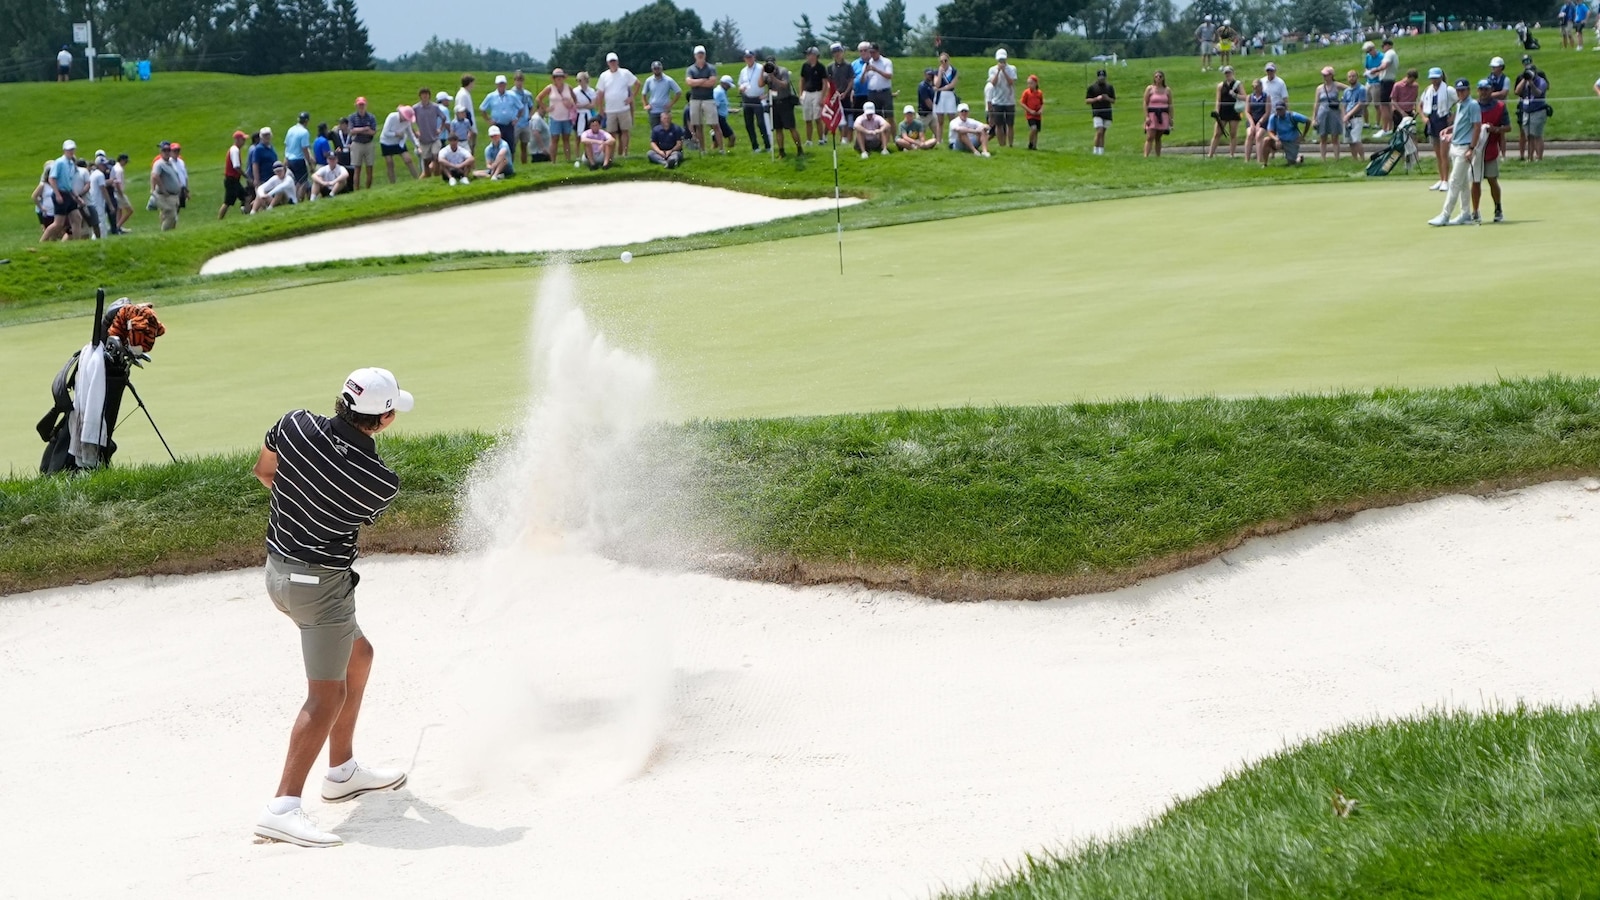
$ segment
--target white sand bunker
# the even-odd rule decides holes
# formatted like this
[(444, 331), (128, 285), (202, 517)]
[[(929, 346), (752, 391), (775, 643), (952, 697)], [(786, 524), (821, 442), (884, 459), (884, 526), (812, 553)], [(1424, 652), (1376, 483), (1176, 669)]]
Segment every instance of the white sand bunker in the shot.
[[(609, 182), (528, 192), (395, 219), (357, 225), (328, 232), (276, 241), (227, 252), (204, 263), (200, 274), (208, 275), (248, 269), (352, 259), (458, 252), (500, 252), (519, 253), (572, 251), (633, 244), (761, 223), (834, 208), (832, 199), (791, 200), (665, 181)], [(440, 184), (440, 191), (471, 192), (472, 186), (453, 188)], [(860, 201), (845, 197), (846, 206)]]
[[(411, 769), (406, 790), (310, 810), (348, 842), (332, 851), (252, 844), (250, 826), (276, 781), (289, 723), (304, 690), (294, 630), (264, 597), (260, 572), (117, 582), (0, 600), (0, 718), (0, 764), (7, 802), (5, 894), (26, 897), (330, 895), (777, 898), (904, 898), (967, 882), (1030, 850), (1140, 822), (1174, 797), (1212, 784), (1230, 767), (1349, 720), (1497, 701), (1576, 703), (1591, 698), (1600, 558), (1592, 552), (1600, 495), (1564, 483), (1486, 498), (1453, 497), (1258, 541), (1198, 569), (1104, 596), (1038, 603), (945, 604), (854, 589), (805, 590), (636, 571), (581, 555), (535, 554), (525, 561), (529, 596), (496, 634), (474, 625), (464, 595), (479, 575), (467, 558), (383, 558), (362, 563), (361, 620), (379, 652), (357, 745), (361, 759)], [(465, 773), (455, 682), (493, 644), (523, 648), (530, 714), (481, 723), (521, 737), (520, 766)], [(668, 667), (665, 714), (640, 775), (620, 777), (637, 750), (639, 683), (595, 673), (639, 674), (636, 639), (660, 626)]]

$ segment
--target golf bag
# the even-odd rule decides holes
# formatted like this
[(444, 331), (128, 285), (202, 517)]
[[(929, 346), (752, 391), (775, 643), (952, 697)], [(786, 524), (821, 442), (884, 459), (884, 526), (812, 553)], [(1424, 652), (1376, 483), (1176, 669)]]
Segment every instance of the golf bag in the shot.
[(1387, 176), (1403, 159), (1406, 164), (1406, 172), (1410, 172), (1412, 165), (1418, 160), (1418, 151), (1414, 137), (1414, 117), (1407, 116), (1403, 118), (1390, 138), (1387, 146), (1369, 155), (1369, 164), (1366, 169), (1366, 175), (1370, 177), (1378, 177)]
[(131, 390), (130, 370), (149, 360), (147, 352), (165, 331), (149, 304), (131, 304), (125, 297), (104, 311), (103, 291), (97, 302), (97, 313), (92, 342), (70, 356), (51, 383), (52, 407), (36, 425), (36, 431), (46, 444), (39, 470), (45, 474), (92, 469), (109, 464), (117, 449), (113, 436), (125, 391)]

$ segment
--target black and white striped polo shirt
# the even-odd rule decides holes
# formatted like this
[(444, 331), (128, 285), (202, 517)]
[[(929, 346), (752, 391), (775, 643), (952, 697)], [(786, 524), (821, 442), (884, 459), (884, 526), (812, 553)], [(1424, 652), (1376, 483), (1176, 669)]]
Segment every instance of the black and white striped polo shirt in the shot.
[(378, 458), (373, 438), (341, 420), (320, 416), (303, 409), (287, 414), (265, 434), (265, 447), (278, 455), (278, 466), (273, 483), (267, 541), (270, 552), (292, 561), (335, 568), (349, 568), (357, 557), (356, 542), (361, 524), (371, 524), (394, 501), (399, 489), (399, 476)]

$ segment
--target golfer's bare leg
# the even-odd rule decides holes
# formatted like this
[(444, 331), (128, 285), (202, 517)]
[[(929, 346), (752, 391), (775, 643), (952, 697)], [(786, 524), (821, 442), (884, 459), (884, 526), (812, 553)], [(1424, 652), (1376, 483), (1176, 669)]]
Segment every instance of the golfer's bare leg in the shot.
[(353, 758), (353, 736), (374, 656), (374, 648), (364, 636), (355, 640), (347, 668), (345, 684), (346, 688), (344, 701), (332, 726), (328, 739), (330, 768), (340, 766)]
[(345, 681), (309, 680), (307, 699), (294, 723), (286, 761), (276, 797), (301, 797), (309, 774), (345, 702), (347, 689)]

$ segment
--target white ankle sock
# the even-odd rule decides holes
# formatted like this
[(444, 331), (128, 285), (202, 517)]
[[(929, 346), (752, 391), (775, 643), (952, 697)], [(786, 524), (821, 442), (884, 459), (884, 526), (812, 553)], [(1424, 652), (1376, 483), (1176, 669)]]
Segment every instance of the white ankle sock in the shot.
[(301, 801), (300, 797), (287, 796), (283, 797), (277, 797), (268, 802), (268, 810), (275, 815), (283, 815), (301, 806)]
[(352, 758), (345, 763), (339, 766), (330, 768), (327, 775), (328, 779), (337, 783), (342, 783), (348, 781), (353, 775), (357, 767), (356, 761)]

